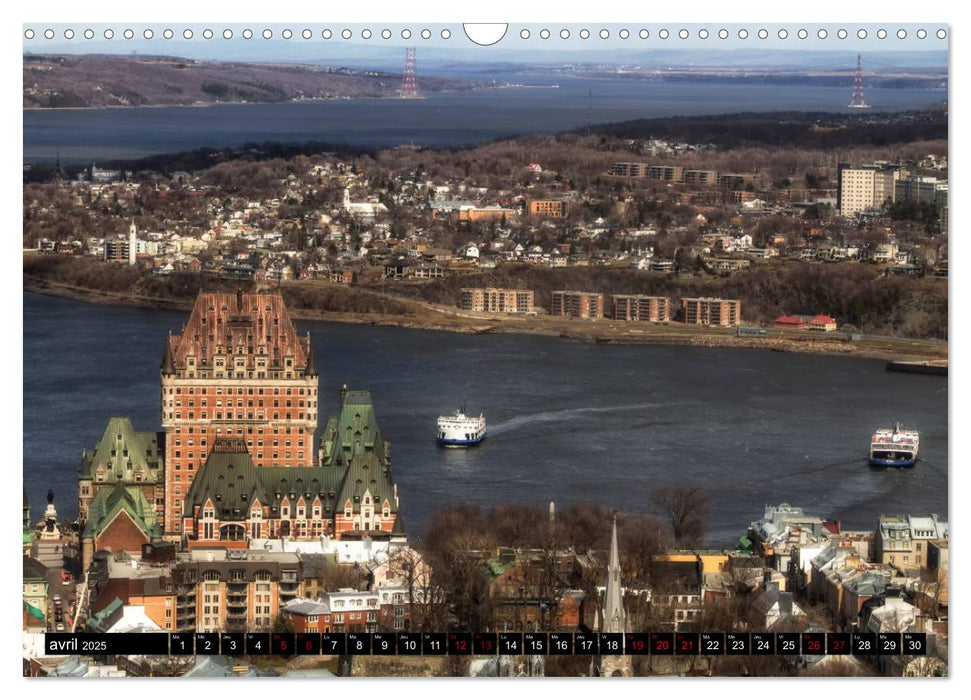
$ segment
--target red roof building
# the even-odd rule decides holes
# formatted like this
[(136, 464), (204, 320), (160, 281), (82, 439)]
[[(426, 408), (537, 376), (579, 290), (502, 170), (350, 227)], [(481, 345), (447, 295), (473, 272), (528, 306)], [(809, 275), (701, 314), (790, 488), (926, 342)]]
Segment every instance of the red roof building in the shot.
[(797, 316), (783, 315), (775, 319), (773, 323), (775, 327), (799, 330), (803, 330), (807, 329), (808, 325), (803, 319)]

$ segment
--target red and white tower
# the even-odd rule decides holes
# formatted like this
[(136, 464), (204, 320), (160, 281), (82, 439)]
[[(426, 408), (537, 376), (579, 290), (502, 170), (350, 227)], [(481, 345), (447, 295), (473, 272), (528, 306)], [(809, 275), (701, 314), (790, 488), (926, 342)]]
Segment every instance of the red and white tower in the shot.
[(399, 92), (399, 97), (405, 99), (416, 99), (421, 97), (416, 84), (416, 50), (413, 46), (406, 48), (406, 56), (402, 82)]
[(866, 104), (864, 99), (863, 84), (862, 62), (860, 54), (858, 56), (857, 66), (854, 83), (854, 88), (850, 103), (847, 107), (854, 108), (869, 108), (870, 106)]

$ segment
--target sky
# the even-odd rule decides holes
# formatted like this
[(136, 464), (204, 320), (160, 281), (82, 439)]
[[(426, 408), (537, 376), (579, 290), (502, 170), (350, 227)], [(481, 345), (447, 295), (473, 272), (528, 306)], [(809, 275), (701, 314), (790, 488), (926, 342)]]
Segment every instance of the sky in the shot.
[(873, 58), (873, 68), (908, 67), (946, 68), (948, 42), (946, 25), (939, 23), (875, 23), (751, 22), (731, 23), (597, 22), (509, 23), (501, 40), (489, 46), (477, 46), (468, 35), (477, 36), (475, 27), (466, 31), (461, 23), (349, 23), (341, 22), (174, 23), (75, 23), (27, 22), (23, 28), (23, 50), (32, 53), (69, 53), (160, 54), (207, 60), (340, 62), (346, 65), (389, 68), (400, 64), (404, 46), (416, 46), (424, 66), (436, 66), (446, 62), (638, 63), (643, 61), (696, 66), (853, 67), (857, 52)]

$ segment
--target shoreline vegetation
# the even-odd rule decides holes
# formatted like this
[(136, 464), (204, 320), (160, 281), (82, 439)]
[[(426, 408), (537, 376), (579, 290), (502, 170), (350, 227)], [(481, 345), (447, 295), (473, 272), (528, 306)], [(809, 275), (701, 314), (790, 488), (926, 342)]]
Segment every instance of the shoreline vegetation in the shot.
[[(598, 344), (613, 344), (756, 349), (796, 353), (838, 355), (898, 362), (926, 362), (947, 365), (948, 349), (947, 343), (906, 338), (864, 337), (861, 341), (848, 342), (842, 336), (829, 338), (806, 332), (781, 331), (769, 328), (767, 337), (737, 336), (734, 328), (703, 328), (672, 322), (666, 324), (614, 322), (610, 319), (586, 320), (554, 317), (541, 313), (535, 316), (492, 315), (467, 312), (437, 304), (396, 297), (369, 290), (348, 288), (321, 281), (297, 281), (262, 285), (264, 289), (278, 290), (287, 301), (291, 316), (297, 320), (380, 326), (470, 334), (507, 333), (544, 336)], [(186, 286), (187, 296), (156, 296), (129, 291), (113, 291), (55, 281), (44, 276), (25, 272), (23, 279), (24, 291), (89, 303), (161, 310), (190, 310), (196, 291)], [(327, 305), (340, 305), (341, 296), (348, 310), (334, 310), (310, 306), (305, 302), (321, 295)], [(205, 284), (204, 278), (199, 280), (198, 288), (218, 286), (235, 289), (239, 285), (224, 282), (220, 285)], [(367, 310), (366, 306), (375, 306), (380, 310)]]
[[(200, 103), (219, 104), (282, 103), (307, 101), (396, 97), (401, 84), (401, 73), (334, 66), (280, 62), (214, 61), (165, 56), (143, 56), (28, 54), (23, 57), (23, 109), (196, 106)], [(468, 90), (482, 85), (475, 81), (424, 76), (421, 84), (424, 92)]]

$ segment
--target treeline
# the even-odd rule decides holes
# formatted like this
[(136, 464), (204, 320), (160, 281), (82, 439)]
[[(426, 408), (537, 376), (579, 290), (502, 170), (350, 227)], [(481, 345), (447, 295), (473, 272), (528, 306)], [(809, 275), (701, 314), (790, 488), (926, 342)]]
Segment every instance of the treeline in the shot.
[[(827, 149), (867, 145), (876, 146), (925, 140), (948, 139), (948, 113), (939, 109), (916, 112), (852, 114), (803, 112), (746, 113), (704, 116), (684, 116), (638, 120), (593, 126), (593, 132), (601, 135), (625, 138), (653, 138), (698, 143), (710, 143), (725, 148), (762, 145), (788, 149), (799, 148), (818, 148)], [(834, 128), (813, 129), (816, 124)]]
[(413, 315), (413, 311), (408, 304), (353, 288), (339, 285), (313, 286), (298, 284), (282, 284), (279, 289), (288, 308), (292, 310), (306, 310), (322, 312), (351, 313), (364, 314), (370, 313), (405, 317)]
[[(253, 281), (224, 279), (212, 274), (183, 272), (177, 272), (164, 276), (156, 276), (138, 267), (86, 258), (61, 255), (25, 255), (23, 261), (23, 274), (32, 280), (67, 285), (97, 292), (155, 299), (161, 302), (169, 301), (191, 303), (200, 291), (216, 291), (231, 292), (240, 288), (247, 292), (254, 287)], [(372, 313), (405, 317), (414, 314), (408, 304), (358, 289), (335, 285), (315, 286), (284, 282), (279, 289), (289, 309), (322, 312), (368, 314)]]
[(551, 268), (527, 265), (504, 265), (491, 271), (471, 275), (448, 277), (405, 288), (403, 292), (433, 303), (459, 305), (461, 287), (508, 287), (534, 290), (536, 304), (549, 309), (552, 291), (561, 289), (601, 292), (607, 294), (640, 294), (669, 296), (676, 305), (681, 297), (714, 296), (741, 300), (744, 319), (769, 323), (779, 315), (821, 313), (834, 316), (840, 324), (850, 324), (866, 332), (884, 333), (890, 331), (912, 337), (946, 337), (948, 304), (945, 286), (934, 280), (884, 276), (878, 268), (867, 265), (794, 264), (758, 265), (726, 277), (711, 277), (707, 275), (675, 275), (596, 267), (580, 268)]
[[(573, 504), (552, 514), (545, 506), (518, 503), (497, 505), (486, 511), (474, 506), (455, 507), (435, 512), (417, 545), (432, 570), (431, 587), (443, 601), (448, 601), (451, 620), (471, 630), (489, 629), (492, 615), (489, 587), (492, 578), (487, 563), (498, 547), (527, 554), (526, 576), (533, 596), (545, 600), (547, 607), (555, 607), (566, 585), (579, 586), (593, 601), (598, 599), (597, 587), (602, 586), (610, 547), (612, 525), (616, 516), (622, 581), (625, 587), (651, 587), (658, 592), (677, 585), (654, 558), (672, 546), (698, 546), (703, 539), (706, 523), (708, 498), (698, 486), (687, 485), (659, 490), (653, 494), (653, 502), (662, 516), (629, 514), (588, 503)], [(591, 557), (596, 566), (580, 579), (562, 570), (561, 555), (570, 551)]]
[[(132, 172), (137, 180), (144, 174), (158, 173), (167, 177), (177, 172), (200, 172), (226, 162), (259, 162), (277, 159), (290, 159), (299, 156), (330, 154), (349, 159), (375, 153), (375, 148), (323, 141), (308, 141), (296, 143), (285, 143), (274, 141), (247, 142), (237, 147), (215, 148), (205, 147), (183, 152), (151, 155), (136, 159), (99, 160), (100, 167)], [(52, 164), (35, 164), (28, 170), (24, 170), (24, 181), (28, 183), (49, 181), (58, 174)], [(89, 165), (68, 164), (63, 167), (67, 175), (74, 178), (88, 170)]]
[(156, 299), (160, 301), (191, 302), (202, 291), (234, 291), (239, 285), (238, 281), (222, 280), (211, 276), (185, 272), (177, 272), (164, 276), (156, 276), (135, 266), (104, 262), (89, 258), (55, 255), (25, 255), (23, 259), (23, 273), (25, 277), (46, 282), (68, 285), (98, 292)]

